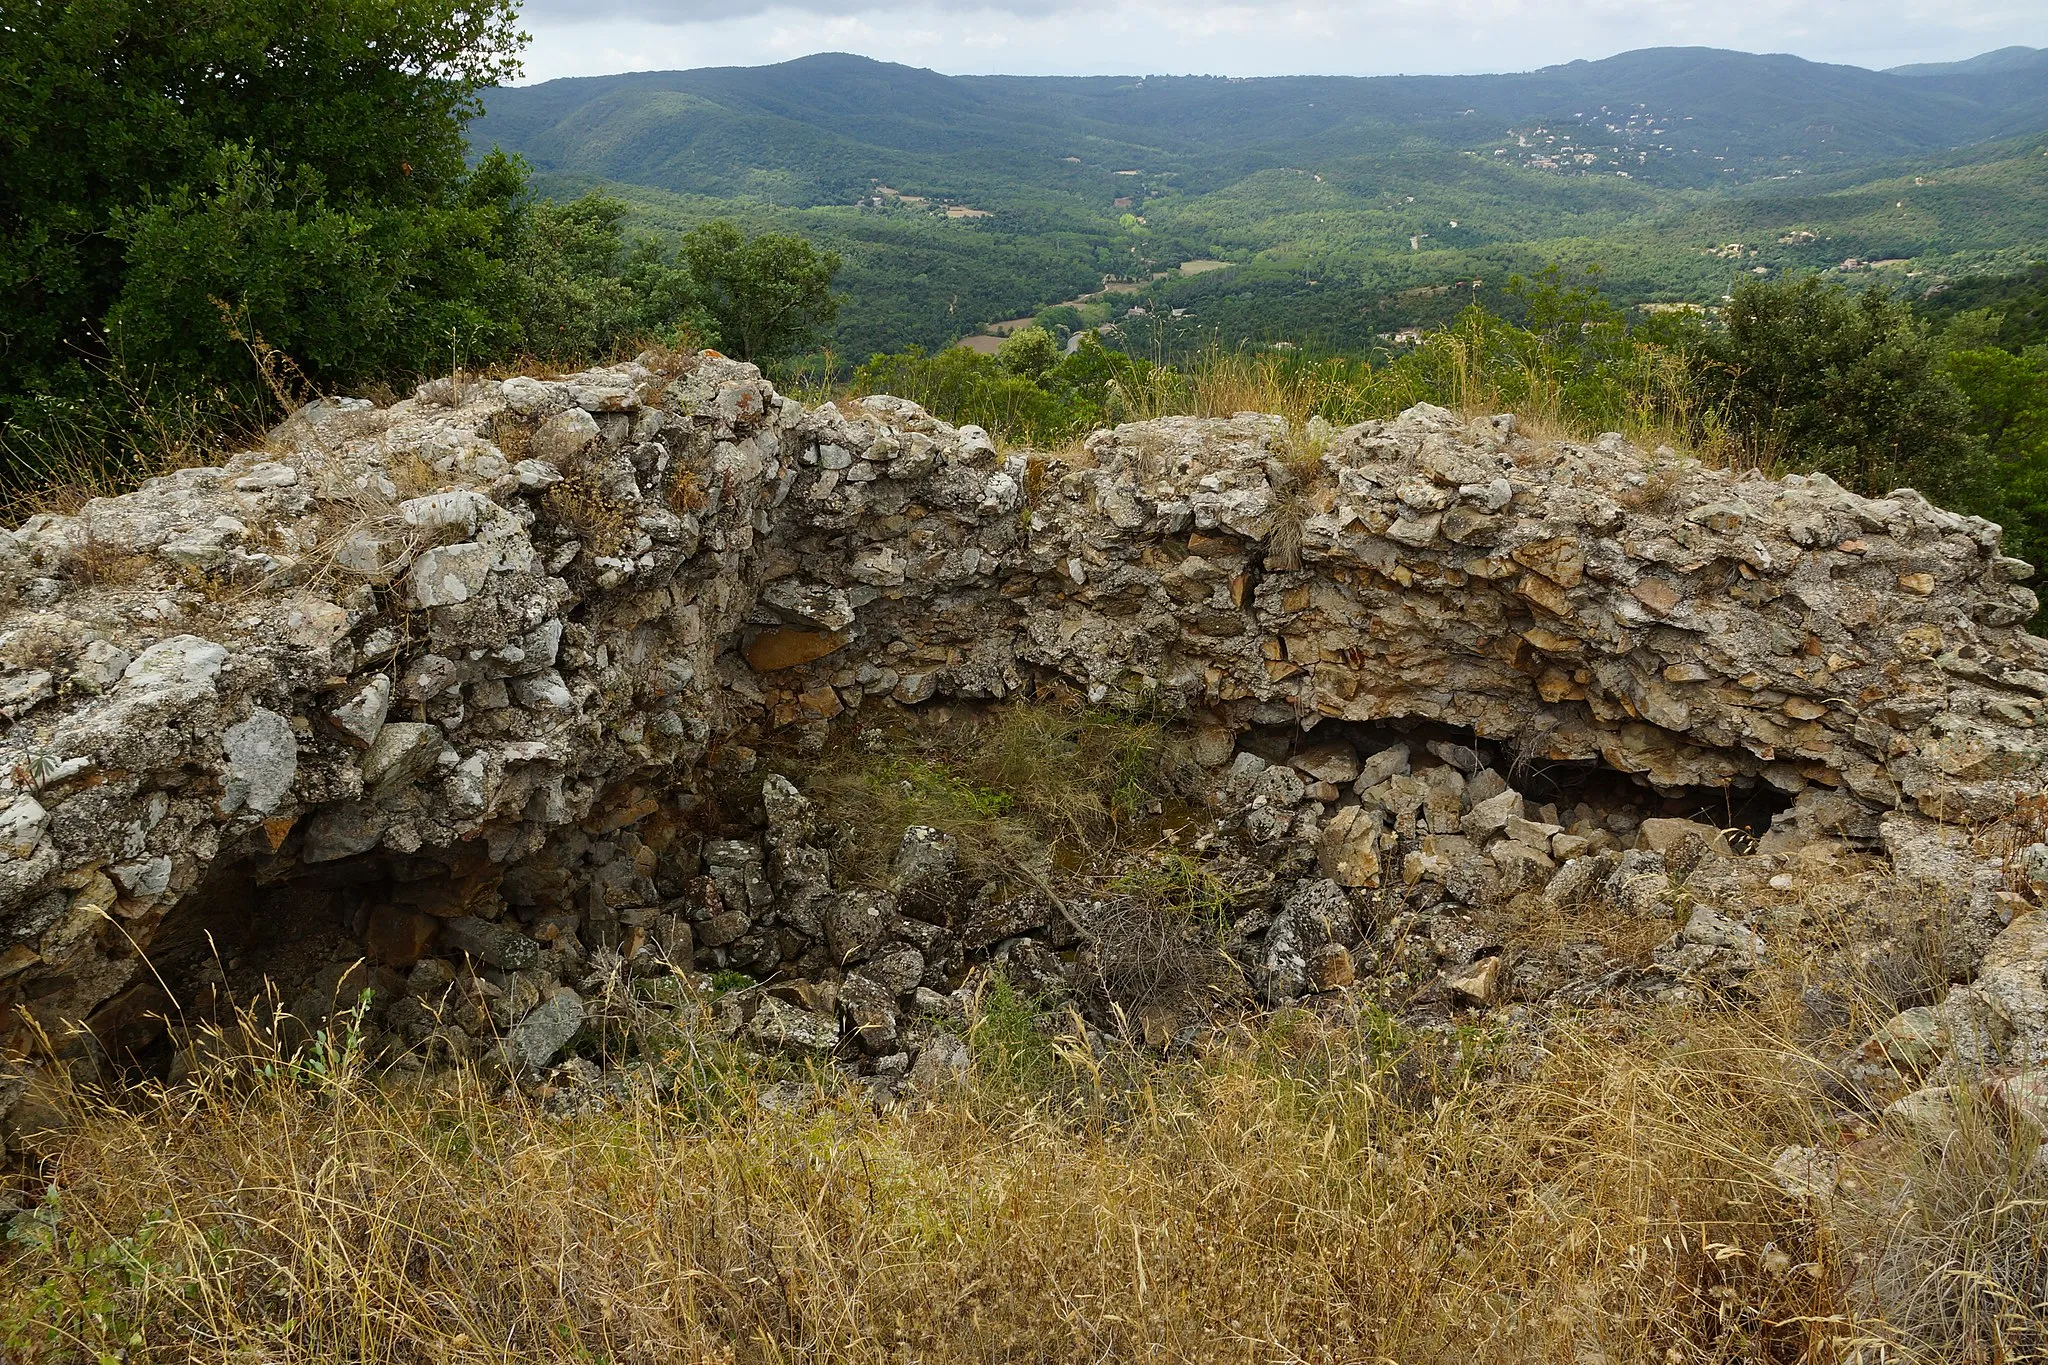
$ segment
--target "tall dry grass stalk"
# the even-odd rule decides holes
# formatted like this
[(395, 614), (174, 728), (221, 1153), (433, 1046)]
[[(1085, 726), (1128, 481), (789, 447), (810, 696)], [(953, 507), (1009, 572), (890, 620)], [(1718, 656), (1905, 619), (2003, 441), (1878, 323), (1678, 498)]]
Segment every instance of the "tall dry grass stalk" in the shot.
[(129, 492), (148, 479), (180, 469), (217, 462), (243, 442), (258, 438), (263, 424), (257, 416), (227, 416), (189, 396), (158, 395), (139, 385), (119, 389), (107, 409), (54, 413), (30, 440), (24, 433), (0, 432), (0, 526), (13, 526), (41, 512), (77, 513), (90, 499)]
[[(881, 1112), (825, 1073), (810, 1104), (764, 1104), (773, 1071), (700, 1037), (669, 1050), (654, 1081), (620, 1092), (605, 1110), (500, 1089), (475, 1070), (380, 1084), (341, 1048), (314, 1065), (265, 1046), (113, 1099), (61, 1096), (71, 1127), (50, 1142), (41, 1204), (13, 1223), (0, 1300), (10, 1359), (42, 1361), (689, 1362), (1199, 1361), (1204, 1362), (1912, 1362), (2040, 1359), (2044, 1309), (1934, 1298), (1913, 1277), (1872, 1278), (1869, 1227), (1778, 1190), (1768, 1166), (1781, 1145), (1840, 1139), (1767, 1017), (1677, 1011), (1561, 1020), (1536, 1049), (1476, 1030), (1415, 1039), (1372, 1010), (1333, 1020), (1294, 1015), (1224, 1033), (1203, 1055), (1164, 1063), (1043, 1033), (1006, 996), (987, 1002), (970, 1035), (974, 1071), (926, 1106)], [(1912, 1255), (1946, 1262), (1934, 1281), (2017, 1279), (2010, 1225), (1997, 1262), (1982, 1235), (1986, 1210), (2024, 1188), (1962, 1171), (1975, 1203), (1949, 1223), (1921, 1211), (1912, 1154), (1863, 1143), (1861, 1208), (1884, 1229), (1926, 1229)]]
[(1684, 356), (1663, 348), (1624, 339), (1596, 363), (1494, 318), (1472, 317), (1430, 333), (1418, 346), (1386, 363), (1369, 365), (1341, 359), (1313, 360), (1264, 352), (1211, 348), (1183, 366), (1154, 366), (1115, 386), (1115, 404), (1130, 421), (1172, 416), (1228, 417), (1240, 412), (1278, 413), (1298, 432), (1313, 415), (1339, 426), (1393, 415), (1419, 403), (1435, 403), (1471, 417), (1513, 411), (1521, 431), (1539, 441), (1590, 440), (1611, 429), (1644, 446), (1668, 445), (1721, 467), (1769, 467), (1769, 453), (1750, 450), (1735, 438), (1719, 410), (1703, 395)]
[(1312, 414), (1336, 420), (1360, 404), (1359, 378), (1371, 372), (1342, 360), (1303, 362), (1272, 354), (1212, 347), (1184, 366), (1151, 366), (1132, 378), (1114, 383), (1114, 397), (1126, 420), (1139, 421), (1172, 416), (1227, 418), (1243, 412), (1276, 414), (1286, 418), (1292, 428), (1301, 428)]

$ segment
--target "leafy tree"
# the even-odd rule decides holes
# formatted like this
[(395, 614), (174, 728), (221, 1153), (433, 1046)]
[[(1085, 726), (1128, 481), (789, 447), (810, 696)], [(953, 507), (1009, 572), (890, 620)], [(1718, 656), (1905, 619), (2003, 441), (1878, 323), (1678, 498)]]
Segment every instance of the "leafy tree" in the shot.
[[(1006, 439), (1054, 446), (1086, 433), (1095, 426), (1126, 419), (1125, 395), (1143, 387), (1153, 368), (1148, 362), (1106, 348), (1093, 333), (1083, 333), (1076, 351), (1063, 357), (1053, 350), (1050, 365), (1037, 367), (1050, 347), (1033, 341), (1009, 356), (987, 356), (957, 345), (929, 354), (914, 346), (898, 353), (874, 356), (854, 374), (853, 388), (860, 393), (888, 393), (916, 401), (952, 422), (978, 424)], [(1027, 355), (1026, 374), (1008, 362)]]
[(233, 342), (222, 312), (298, 348), (312, 364), (343, 373), (375, 367), (425, 333), (487, 320), (493, 234), (507, 205), (504, 166), (474, 175), (466, 168), (462, 126), (477, 110), (477, 92), (517, 73), (516, 0), (196, 0), (167, 6), (131, 0), (19, 0), (0, 23), (0, 406), (41, 390), (90, 388), (89, 366), (121, 346), (130, 362), (167, 365), (194, 383), (227, 380)]
[(896, 354), (875, 356), (857, 370), (851, 385), (858, 393), (887, 393), (913, 400), (956, 423), (975, 423), (1006, 438), (1041, 443), (1060, 442), (1091, 428), (1099, 418), (1097, 406), (1080, 397), (1054, 391), (1006, 369), (997, 359), (954, 345), (929, 354), (914, 346)]
[(1086, 324), (1079, 307), (1069, 304), (1062, 304), (1039, 311), (1034, 324), (1057, 337), (1063, 337), (1083, 328)]
[(1124, 410), (1125, 396), (1145, 389), (1157, 367), (1148, 361), (1105, 346), (1096, 332), (1084, 331), (1072, 352), (1063, 356), (1056, 367), (1041, 382), (1054, 389), (1094, 404), (1104, 422), (1127, 421), (1128, 415)]
[(1942, 325), (1945, 339), (1957, 350), (1992, 345), (2013, 351), (2048, 342), (2048, 261), (2035, 261), (2025, 273), (2003, 276), (1977, 276), (1959, 280), (1920, 301), (1919, 312)]
[(1022, 329), (1005, 339), (996, 350), (997, 362), (1006, 370), (1027, 380), (1038, 381), (1059, 363), (1061, 356), (1059, 345), (1046, 329), (1034, 326)]
[(1945, 359), (1944, 370), (1970, 404), (1969, 430), (1983, 441), (1991, 458), (2004, 464), (2024, 459), (2038, 452), (2048, 452), (2048, 345), (2035, 345), (2017, 354), (1991, 347), (1954, 352)]
[(1969, 432), (1969, 405), (1941, 366), (1941, 350), (1906, 303), (1877, 286), (1855, 294), (1811, 276), (1783, 282), (1745, 281), (1723, 311), (1724, 328), (1708, 336), (1700, 352), (1700, 376), (1747, 440), (1791, 465), (1821, 470), (1860, 492), (1877, 494), (1911, 484), (1940, 500), (1966, 507), (1984, 497), (1982, 448)]
[(629, 209), (621, 200), (594, 191), (566, 204), (543, 200), (522, 205), (511, 227), (511, 263), (519, 348), (545, 359), (571, 363), (601, 356), (648, 338), (713, 345), (719, 337), (694, 276), (649, 238), (626, 242), (623, 223)]
[(2036, 345), (2016, 353), (1989, 347), (1950, 353), (1945, 363), (1947, 373), (1970, 404), (1969, 432), (1982, 442), (1993, 463), (1989, 496), (1979, 510), (2005, 526), (2007, 551), (2038, 565), (2048, 563), (2048, 346)]
[(105, 340), (128, 366), (145, 368), (183, 388), (237, 387), (253, 377), (245, 343), (259, 338), (289, 355), (312, 377), (342, 380), (412, 370), (457, 346), (471, 355), (501, 351), (517, 338), (517, 326), (498, 306), (510, 283), (502, 257), (504, 202), (474, 203), (467, 194), (429, 205), (340, 207), (326, 195), (324, 177), (309, 165), (286, 169), (244, 145), (232, 145), (215, 155), (212, 184), (177, 188), (142, 208), (116, 214), (111, 231), (126, 247), (122, 285), (103, 321)]
[(725, 346), (745, 360), (772, 359), (798, 350), (837, 315), (837, 300), (829, 293), (832, 281), (843, 262), (836, 252), (821, 252), (800, 236), (767, 233), (750, 239), (734, 224), (719, 219), (692, 229), (682, 240), (680, 253), (696, 281)]
[(1550, 347), (1576, 350), (1588, 347), (1598, 334), (1602, 340), (1623, 330), (1624, 315), (1605, 298), (1600, 286), (1602, 268), (1596, 263), (1586, 265), (1574, 279), (1561, 262), (1554, 261), (1531, 277), (1512, 275), (1505, 286), (1508, 296), (1520, 303), (1524, 311), (1523, 327)]

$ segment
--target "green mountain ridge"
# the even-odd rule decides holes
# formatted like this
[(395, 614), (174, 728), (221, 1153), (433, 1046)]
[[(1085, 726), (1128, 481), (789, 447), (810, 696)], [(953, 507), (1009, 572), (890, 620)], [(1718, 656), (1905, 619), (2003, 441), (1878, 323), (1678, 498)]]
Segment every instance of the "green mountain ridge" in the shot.
[(1967, 74), (2025, 69), (2048, 58), (2048, 49), (2038, 49), (2015, 45), (1987, 52), (1964, 60), (1944, 63), (1920, 63), (1888, 68), (1887, 74), (1919, 77), (1924, 76)]
[[(1740, 271), (1833, 268), (1848, 260), (1905, 260), (1918, 288), (1953, 270), (2024, 265), (2048, 238), (2048, 52), (2012, 48), (1967, 62), (1888, 72), (1700, 48), (1646, 50), (1520, 74), (1442, 77), (956, 77), (834, 53), (771, 66), (580, 78), (492, 91), (471, 142), (525, 155), (551, 194), (603, 184), (632, 203), (643, 228), (668, 233), (715, 215), (808, 235), (847, 257), (838, 347), (855, 355), (915, 342), (930, 346), (1096, 289), (1105, 275), (1144, 282), (1140, 304), (1190, 308), (1223, 342), (1287, 340), (1360, 349), (1390, 326), (1430, 320), (1420, 303), (1378, 301), (1466, 279), (1468, 299), (1550, 259), (1602, 263), (1622, 300), (1715, 301)], [(1239, 268), (1181, 280), (1170, 269), (1187, 259), (1227, 259)]]

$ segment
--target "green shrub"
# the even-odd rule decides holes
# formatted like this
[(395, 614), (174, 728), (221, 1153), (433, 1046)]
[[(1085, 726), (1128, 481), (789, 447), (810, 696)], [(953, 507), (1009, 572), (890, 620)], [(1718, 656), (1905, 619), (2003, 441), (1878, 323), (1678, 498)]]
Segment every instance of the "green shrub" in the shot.
[[(337, 367), (360, 366), (448, 325), (444, 304), (475, 299), (487, 276), (493, 203), (476, 198), (462, 134), (481, 90), (517, 74), (520, 37), (511, 0), (328, 0), (307, 7), (266, 0), (211, 0), (204, 7), (50, 3), (0, 27), (0, 272), (0, 417), (12, 424), (39, 412), (38, 395), (89, 393), (109, 363), (141, 368), (162, 358), (185, 384), (246, 386), (248, 362), (226, 339), (214, 298), (279, 340), (288, 337)], [(405, 337), (380, 336), (379, 323), (398, 327)]]
[(1875, 496), (1908, 484), (1951, 506), (1982, 502), (1985, 466), (1981, 445), (1969, 433), (1970, 405), (1942, 369), (1940, 348), (1906, 303), (1875, 285), (1857, 294), (1812, 276), (1780, 282), (1749, 281), (1739, 285), (1723, 314), (1724, 327), (1711, 333), (1700, 353), (1700, 382), (1723, 401), (1743, 439), (1792, 468), (1822, 470), (1857, 492)]

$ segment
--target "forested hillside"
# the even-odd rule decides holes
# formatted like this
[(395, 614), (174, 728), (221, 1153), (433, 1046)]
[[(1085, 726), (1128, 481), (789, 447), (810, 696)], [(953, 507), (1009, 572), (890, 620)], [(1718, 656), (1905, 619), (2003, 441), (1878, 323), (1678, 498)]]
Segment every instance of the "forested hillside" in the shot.
[[(932, 346), (1091, 292), (1112, 275), (1145, 287), (1113, 305), (1192, 309), (1206, 339), (1364, 349), (1386, 332), (1433, 322), (1551, 259), (1603, 265), (1611, 294), (1624, 302), (1716, 302), (1740, 278), (1795, 269), (1866, 270), (1920, 292), (1947, 276), (2022, 268), (2048, 233), (2048, 52), (2012, 48), (1977, 62), (1884, 72), (1706, 49), (1655, 49), (1512, 76), (1272, 79), (955, 77), (836, 54), (768, 68), (639, 73), (496, 90), (472, 132), (473, 147), (515, 150), (536, 166), (540, 187), (563, 196), (603, 183), (633, 204), (642, 227), (672, 233), (717, 215), (805, 235), (841, 253), (846, 298), (834, 345), (853, 357), (910, 344)], [(1183, 280), (1173, 267), (1207, 259), (1235, 266)]]

